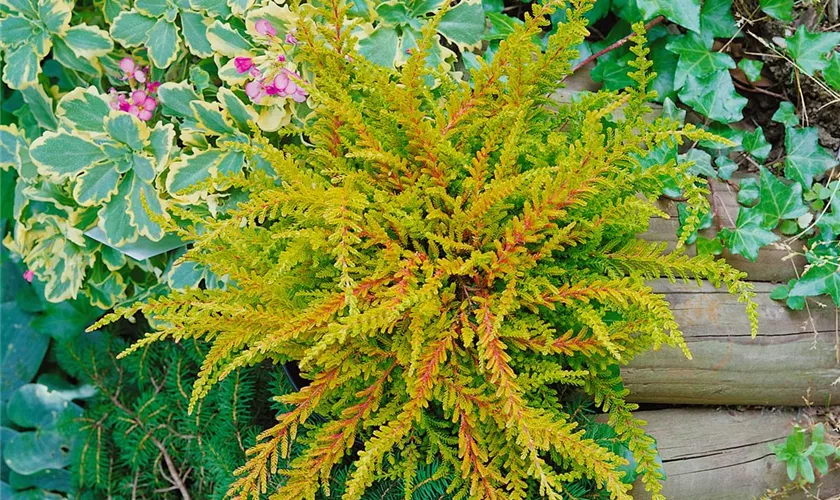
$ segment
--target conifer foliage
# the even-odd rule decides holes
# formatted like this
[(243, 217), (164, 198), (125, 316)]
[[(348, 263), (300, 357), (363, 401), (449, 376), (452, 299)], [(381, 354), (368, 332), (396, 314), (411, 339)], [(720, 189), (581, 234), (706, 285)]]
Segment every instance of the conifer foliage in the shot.
[[(651, 201), (662, 191), (662, 176), (677, 176), (693, 205), (683, 231), (689, 235), (698, 222), (706, 188), (680, 164), (640, 162), (653, 147), (716, 138), (666, 117), (647, 121), (650, 73), (641, 25), (635, 27), (633, 88), (589, 94), (572, 104), (558, 104), (549, 98), (570, 72), (575, 46), (586, 36), (585, 0), (571, 0), (564, 25), (542, 46), (534, 40), (547, 24), (554, 4), (534, 5), (533, 12), (500, 47), (492, 62), (470, 72), (468, 84), (424, 64), (436, 27), (430, 23), (419, 46), (400, 70), (383, 69), (356, 55), (343, 2), (310, 3), (296, 30), (304, 71), (315, 108), (298, 144), (279, 146), (257, 136), (251, 145), (229, 145), (270, 160), (280, 181), (258, 173), (216, 181), (216, 187), (245, 189), (251, 197), (226, 215), (216, 219), (176, 209), (172, 220), (193, 221), (183, 235), (196, 241), (185, 258), (231, 279), (227, 289), (177, 291), (115, 312), (95, 326), (143, 311), (160, 326), (124, 354), (156, 341), (199, 339), (211, 344), (193, 388), (191, 411), (217, 383), (242, 368), (266, 361), (297, 362), (310, 385), (280, 398), (287, 409), (258, 437), (228, 494), (243, 499), (260, 497), (275, 474), (282, 477), (273, 497), (309, 499), (329, 493), (330, 477), (345, 458), (352, 463), (340, 498), (356, 500), (383, 474), (405, 478), (407, 499), (417, 469), (438, 460), (440, 474), (449, 474), (453, 498), (488, 499), (563, 498), (566, 483), (589, 479), (613, 498), (631, 498), (620, 468), (628, 462), (587, 437), (563, 410), (563, 393), (573, 387), (590, 394), (631, 450), (645, 486), (661, 499), (655, 444), (626, 401), (619, 368), (638, 353), (665, 345), (687, 349), (667, 302), (644, 283), (655, 277), (707, 280), (738, 295), (755, 322), (755, 306), (742, 274), (710, 256), (691, 257), (636, 238), (653, 215), (663, 215)], [(287, 463), (293, 443), (299, 452)]]

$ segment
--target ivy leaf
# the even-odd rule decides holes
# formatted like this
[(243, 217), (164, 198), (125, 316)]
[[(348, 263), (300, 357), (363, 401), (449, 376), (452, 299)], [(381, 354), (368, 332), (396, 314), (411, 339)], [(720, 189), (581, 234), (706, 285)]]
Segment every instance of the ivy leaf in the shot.
[(599, 59), (590, 74), (594, 81), (604, 84), (604, 89), (610, 91), (623, 89), (633, 85), (634, 81), (629, 75), (631, 68), (628, 63), (634, 60), (635, 56), (631, 53), (627, 52), (621, 56), (605, 57)]
[(734, 86), (727, 71), (723, 70), (704, 77), (697, 77), (688, 74), (685, 85), (679, 94), (680, 99), (686, 104), (711, 119), (725, 123), (737, 122), (743, 118), (742, 111), (748, 100), (736, 93)]
[(836, 90), (840, 91), (840, 56), (834, 54), (831, 59), (828, 66), (823, 71), (823, 76), (826, 82), (827, 83)]
[(827, 263), (823, 265), (812, 265), (793, 286), (789, 292), (789, 296), (805, 297), (818, 296), (824, 294), (828, 294), (839, 307), (840, 305), (840, 274), (838, 271), (837, 266), (831, 263)]
[(785, 176), (800, 183), (804, 189), (809, 189), (815, 177), (820, 177), (828, 170), (837, 164), (837, 160), (831, 154), (818, 144), (818, 131), (814, 128), (802, 128), (786, 127), (785, 146), (787, 153), (785, 160)]
[(794, 0), (759, 0), (759, 5), (762, 11), (774, 18), (782, 21), (789, 22), (793, 21), (793, 16), (792, 16), (794, 4)]
[(679, 156), (680, 163), (693, 162), (692, 166), (687, 170), (694, 175), (701, 175), (710, 178), (716, 178), (716, 173), (711, 162), (711, 156), (706, 152), (696, 148), (691, 150), (687, 153)]
[(763, 66), (763, 62), (758, 60), (752, 59), (743, 58), (739, 61), (738, 66), (744, 73), (747, 77), (750, 82), (754, 82), (758, 81), (761, 77), (761, 73)]
[(721, 155), (715, 159), (715, 165), (717, 166), (718, 172), (717, 176), (723, 180), (729, 180), (734, 172), (738, 170), (739, 166), (736, 162), (732, 160), (726, 155)]
[(758, 127), (751, 132), (745, 132), (742, 137), (742, 144), (743, 149), (760, 163), (763, 163), (768, 157), (772, 148), (771, 144), (767, 141), (761, 127)]
[(813, 76), (816, 71), (820, 71), (826, 69), (828, 65), (828, 59), (826, 58), (840, 42), (840, 32), (810, 33), (804, 25), (801, 25), (792, 37), (786, 38), (788, 52), (797, 64), (806, 74)]
[(802, 186), (796, 183), (788, 185), (778, 179), (768, 170), (762, 167), (760, 173), (760, 195), (759, 202), (755, 208), (763, 217), (763, 227), (773, 230), (782, 219), (795, 219), (809, 211), (802, 201)]
[(779, 107), (770, 119), (776, 122), (781, 123), (789, 127), (793, 127), (799, 125), (799, 119), (796, 113), (796, 109), (794, 105), (786, 100), (780, 103)]
[(662, 15), (669, 20), (690, 30), (696, 32), (700, 33), (700, 27), (701, 9), (700, 0), (637, 0), (636, 4), (643, 15), (645, 19), (652, 19), (658, 15)]
[(656, 73), (656, 76), (650, 84), (650, 89), (657, 92), (656, 101), (663, 102), (667, 99), (676, 99), (676, 89), (675, 82), (676, 74), (679, 58), (676, 54), (667, 49), (668, 37), (664, 37), (653, 42), (650, 46), (650, 59), (653, 64), (650, 70)]
[(721, 238), (731, 253), (743, 256), (751, 261), (756, 261), (760, 248), (778, 240), (779, 236), (763, 228), (760, 224), (762, 217), (760, 211), (754, 208), (740, 208), (735, 229), (723, 228), (719, 233)]
[(710, 34), (717, 38), (726, 38), (734, 36), (737, 32), (737, 25), (732, 13), (732, 0), (705, 0), (702, 7), (700, 16), (701, 32)]
[(692, 33), (687, 34), (677, 37), (667, 44), (667, 49), (679, 55), (679, 60), (676, 71), (675, 87), (679, 89), (683, 87), (688, 76), (703, 77), (722, 70), (735, 68), (735, 63), (729, 55), (711, 51), (713, 39)]

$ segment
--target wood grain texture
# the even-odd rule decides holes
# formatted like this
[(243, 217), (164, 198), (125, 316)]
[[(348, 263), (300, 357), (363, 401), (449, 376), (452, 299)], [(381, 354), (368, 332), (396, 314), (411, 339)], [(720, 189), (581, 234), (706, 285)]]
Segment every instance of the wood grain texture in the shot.
[(837, 340), (835, 310), (833, 306), (822, 308), (811, 306), (812, 322), (806, 311), (792, 311), (768, 296), (774, 286), (768, 283), (755, 283), (759, 313), (759, 334), (754, 340), (750, 336), (750, 327), (742, 304), (724, 290), (705, 284), (700, 288), (694, 283), (672, 284), (666, 280), (657, 280), (651, 284), (655, 291), (665, 294), (680, 325), (693, 356), (692, 360), (686, 360), (679, 350), (668, 348), (642, 354), (621, 369), (625, 384), (631, 393), (628, 399), (636, 402), (686, 404), (776, 405), (803, 406), (806, 397), (817, 405), (840, 402), (840, 385), (831, 384), (840, 377), (840, 366), (836, 359), (835, 344)]
[[(770, 450), (769, 444), (783, 442), (791, 430), (798, 413), (790, 411), (771, 410), (739, 411), (728, 409), (673, 409), (637, 412), (636, 416), (648, 422), (647, 431), (656, 438), (667, 479), (664, 483), (663, 493), (669, 500), (748, 500), (761, 497), (767, 490), (781, 488), (788, 483), (784, 464), (778, 461)], [(817, 481), (810, 493), (819, 493), (818, 499), (827, 499), (840, 493), (840, 474), (831, 473)], [(635, 500), (645, 500), (651, 497), (638, 483), (632, 492)], [(802, 491), (794, 491), (787, 499), (811, 498)]]

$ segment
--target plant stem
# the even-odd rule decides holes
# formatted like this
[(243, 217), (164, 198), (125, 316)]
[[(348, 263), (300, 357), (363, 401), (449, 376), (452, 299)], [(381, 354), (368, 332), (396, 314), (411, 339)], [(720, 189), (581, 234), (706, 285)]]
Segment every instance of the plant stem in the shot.
[[(627, 43), (633, 35), (633, 32), (596, 53), (591, 55), (582, 61), (573, 68), (571, 74), (573, 74), (589, 63), (606, 54), (616, 49), (621, 47)], [(654, 26), (664, 21), (665, 17), (661, 15), (648, 22), (645, 26), (645, 31), (649, 31)]]

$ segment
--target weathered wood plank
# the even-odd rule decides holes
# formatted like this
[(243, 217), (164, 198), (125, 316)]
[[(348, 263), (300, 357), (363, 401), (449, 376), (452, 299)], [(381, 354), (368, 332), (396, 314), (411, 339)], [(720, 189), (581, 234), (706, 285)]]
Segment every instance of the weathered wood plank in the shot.
[(622, 370), (625, 384), (631, 392), (629, 399), (635, 402), (688, 404), (777, 405), (802, 406), (806, 397), (818, 405), (840, 402), (840, 385), (831, 384), (840, 377), (840, 365), (837, 361), (837, 332), (834, 306), (820, 308), (812, 305), (810, 317), (808, 311), (792, 311), (768, 296), (774, 285), (767, 283), (756, 283), (756, 300), (759, 306), (759, 334), (754, 340), (750, 336), (750, 327), (742, 304), (722, 289), (716, 289), (708, 284), (698, 288), (695, 284), (671, 284), (665, 279), (650, 283), (656, 291), (665, 294), (680, 325), (693, 356), (692, 360), (686, 360), (679, 350), (668, 348), (641, 354)]
[[(797, 412), (772, 410), (737, 411), (724, 409), (691, 408), (636, 412), (636, 416), (648, 422), (647, 432), (656, 438), (666, 475), (663, 492), (667, 498), (674, 500), (748, 500), (761, 497), (767, 490), (781, 488), (788, 483), (784, 464), (778, 461), (768, 447), (771, 443), (783, 442), (791, 430)], [(818, 480), (812, 491), (819, 491), (821, 500), (840, 494), (840, 474), (830, 474)], [(645, 500), (651, 497), (638, 483), (632, 493), (636, 500)], [(792, 499), (813, 498), (798, 490), (785, 498)]]

